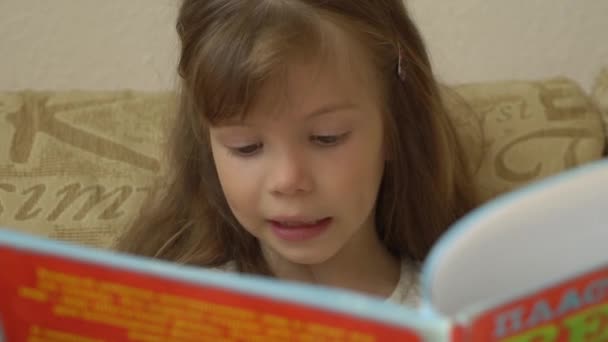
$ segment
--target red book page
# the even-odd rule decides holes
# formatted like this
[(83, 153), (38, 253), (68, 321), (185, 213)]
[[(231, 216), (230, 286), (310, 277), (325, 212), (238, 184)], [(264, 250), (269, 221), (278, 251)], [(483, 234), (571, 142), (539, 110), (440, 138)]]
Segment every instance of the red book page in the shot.
[(54, 342), (65, 341), (77, 342), (102, 341), (304, 341), (421, 341), (416, 333), (405, 328), (302, 305), (232, 292), (218, 288), (190, 284), (168, 279), (69, 260), (0, 247), (0, 313), (6, 341)]
[(608, 266), (569, 280), (484, 313), (474, 320), (470, 333), (470, 341), (500, 341), (517, 342), (532, 341), (536, 342), (555, 341), (608, 341)]
[(468, 334), (468, 330), (466, 325), (463, 325), (455, 324), (451, 327), (450, 332), (450, 337), (449, 341), (454, 342), (466, 342), (468, 337), (467, 332)]

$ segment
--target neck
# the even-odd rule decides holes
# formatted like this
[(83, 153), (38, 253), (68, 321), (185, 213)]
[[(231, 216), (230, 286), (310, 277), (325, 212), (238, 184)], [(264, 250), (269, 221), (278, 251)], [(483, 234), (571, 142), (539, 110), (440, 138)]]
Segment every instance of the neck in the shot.
[(281, 279), (347, 289), (376, 296), (387, 297), (393, 292), (399, 280), (400, 272), (400, 261), (392, 255), (388, 251), (378, 238), (375, 229), (372, 224), (368, 229), (360, 229), (343, 247), (337, 254), (322, 263), (310, 265), (296, 264), (279, 256), (271, 250), (264, 248), (264, 255), (271, 269), (276, 276)]

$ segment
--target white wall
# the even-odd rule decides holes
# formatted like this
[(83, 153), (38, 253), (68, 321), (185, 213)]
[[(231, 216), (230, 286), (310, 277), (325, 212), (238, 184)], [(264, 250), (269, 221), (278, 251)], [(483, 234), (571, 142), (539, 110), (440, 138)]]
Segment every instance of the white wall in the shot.
[[(128, 88), (144, 90), (170, 89), (173, 85), (177, 46), (174, 31), (174, 22), (177, 0), (0, 0), (0, 90), (31, 88), (38, 89), (111, 89)], [(601, 66), (608, 66), (608, 0), (407, 0), (428, 44), (436, 69), (443, 80), (450, 83), (504, 79), (532, 79), (562, 75), (575, 79), (588, 91)]]
[(0, 89), (34, 88), (39, 89), (68, 89), (72, 88), (105, 89), (129, 88), (145, 90), (165, 89), (173, 86), (173, 75), (177, 45), (174, 27), (177, 0), (0, 0)]
[(562, 75), (578, 81), (588, 91), (602, 67), (608, 67), (608, 0), (407, 0), (426, 40), (437, 70), (443, 79), (450, 82), (491, 80), (496, 79), (532, 79)]

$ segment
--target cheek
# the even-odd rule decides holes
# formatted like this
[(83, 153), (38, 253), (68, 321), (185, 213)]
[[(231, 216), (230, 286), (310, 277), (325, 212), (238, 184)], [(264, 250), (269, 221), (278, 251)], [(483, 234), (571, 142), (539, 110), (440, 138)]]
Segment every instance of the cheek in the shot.
[(219, 181), (223, 192), (229, 204), (232, 204), (238, 192), (235, 190), (239, 188), (239, 184), (242, 180), (237, 171), (239, 169), (234, 167), (234, 162), (230, 156), (220, 147), (212, 143), (212, 147), (213, 157)]
[(382, 149), (380, 145), (372, 146), (363, 140), (344, 150), (332, 163), (334, 169), (330, 172), (324, 172), (333, 176), (325, 181), (329, 192), (329, 196), (341, 198), (343, 199), (337, 203), (343, 202), (345, 198), (350, 198), (349, 203), (356, 203), (356, 207), (369, 206), (369, 202), (375, 202), (378, 189), (382, 176), (384, 168), (384, 157), (381, 153)]
[(239, 187), (242, 180), (235, 168), (232, 168), (224, 162), (223, 163), (220, 157), (216, 161), (216, 166), (219, 180), (223, 191), (229, 202), (232, 202), (234, 197), (238, 195), (238, 191), (236, 191)]
[(221, 187), (228, 204), (236, 217), (240, 219), (242, 215), (247, 214), (247, 212), (252, 210), (251, 203), (257, 203), (257, 182), (254, 172), (248, 172), (244, 170), (242, 163), (232, 156), (222, 152), (214, 153), (214, 160)]

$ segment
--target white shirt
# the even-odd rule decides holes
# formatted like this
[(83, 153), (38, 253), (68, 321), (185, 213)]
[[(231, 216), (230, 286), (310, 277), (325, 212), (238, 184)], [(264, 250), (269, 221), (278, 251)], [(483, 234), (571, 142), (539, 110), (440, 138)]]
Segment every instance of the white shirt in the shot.
[[(420, 296), (419, 273), (415, 266), (410, 262), (405, 260), (401, 262), (401, 267), (399, 280), (394, 290), (386, 300), (398, 304), (411, 307), (417, 307), (419, 304)], [(236, 272), (236, 267), (233, 263), (229, 263), (219, 268), (219, 269), (225, 271)]]
[(393, 292), (386, 300), (395, 303), (411, 307), (417, 307), (419, 304), (420, 296), (419, 273), (414, 265), (407, 261), (402, 261), (401, 265), (400, 278)]

